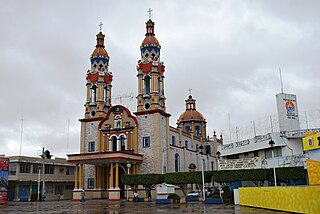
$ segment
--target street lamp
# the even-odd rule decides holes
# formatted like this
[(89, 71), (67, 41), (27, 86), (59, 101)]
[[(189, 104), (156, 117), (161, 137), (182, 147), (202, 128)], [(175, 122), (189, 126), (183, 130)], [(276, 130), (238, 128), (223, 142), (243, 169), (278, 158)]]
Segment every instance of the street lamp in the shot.
[[(130, 173), (131, 163), (128, 158), (127, 162), (128, 176)], [(127, 187), (127, 201), (129, 201), (129, 197), (128, 192), (129, 192), (128, 189), (128, 185)]]
[(40, 199), (40, 179), (41, 169), (41, 165), (38, 165), (38, 188), (37, 201), (41, 200)]
[[(217, 170), (219, 170), (219, 161), (221, 156), (221, 152), (219, 151), (216, 152), (217, 162)], [(219, 195), (221, 199), (221, 192), (219, 189)]]
[(204, 147), (201, 145), (200, 144), (199, 148), (201, 156), (201, 161), (202, 159), (201, 163), (202, 175), (202, 182), (203, 190), (202, 192), (204, 200), (205, 200), (205, 191), (204, 187), (205, 189), (204, 182), (204, 169), (203, 164), (204, 166), (203, 151)]
[[(272, 157), (274, 161), (274, 148), (273, 150), (275, 143), (272, 139), (269, 141), (269, 144), (272, 150)], [(276, 173), (275, 165), (273, 166), (274, 178), (275, 186), (277, 186)]]

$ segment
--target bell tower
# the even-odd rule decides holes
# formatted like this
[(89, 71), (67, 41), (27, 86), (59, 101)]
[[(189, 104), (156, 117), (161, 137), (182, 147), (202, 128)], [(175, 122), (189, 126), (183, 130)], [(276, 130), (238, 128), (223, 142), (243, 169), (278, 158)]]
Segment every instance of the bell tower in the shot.
[(86, 79), (87, 81), (86, 85), (87, 89), (86, 101), (85, 108), (85, 118), (91, 118), (104, 117), (107, 111), (111, 106), (111, 101), (112, 77), (113, 79), (112, 73), (108, 71), (109, 63), (109, 56), (105, 48), (104, 41), (105, 35), (101, 32), (102, 30), (101, 28), (102, 24), (100, 24), (100, 32), (96, 36), (97, 43), (95, 49), (91, 55), (90, 59), (91, 63), (91, 69), (87, 71)]
[(155, 36), (154, 29), (155, 24), (151, 19), (151, 15), (146, 23), (146, 32), (145, 37), (140, 47), (141, 58), (138, 62), (137, 69), (138, 84), (137, 107), (137, 112), (133, 113), (135, 114), (139, 125), (138, 130), (138, 145), (139, 153), (143, 155), (144, 160), (139, 167), (139, 173), (166, 173), (169, 160), (166, 152), (169, 147), (169, 118), (171, 115), (166, 112), (164, 89), (164, 63), (160, 61), (160, 51), (161, 47)]
[(138, 62), (137, 68), (138, 74), (137, 73), (138, 81), (137, 109), (137, 112), (156, 110), (166, 111), (165, 102), (166, 99), (164, 93), (164, 72), (165, 68), (164, 63), (160, 61), (160, 51), (161, 47), (158, 41), (155, 36), (154, 29), (155, 24), (150, 18), (146, 23), (146, 32), (145, 37), (140, 47), (141, 54), (141, 58)]

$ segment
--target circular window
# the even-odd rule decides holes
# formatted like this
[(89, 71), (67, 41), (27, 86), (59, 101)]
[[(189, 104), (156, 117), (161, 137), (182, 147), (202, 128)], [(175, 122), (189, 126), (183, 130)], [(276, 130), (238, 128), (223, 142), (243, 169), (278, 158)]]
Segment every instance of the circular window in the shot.
[(91, 116), (95, 116), (96, 112), (95, 111), (91, 111)]
[(144, 107), (145, 109), (149, 109), (150, 108), (150, 104), (149, 103), (145, 103)]

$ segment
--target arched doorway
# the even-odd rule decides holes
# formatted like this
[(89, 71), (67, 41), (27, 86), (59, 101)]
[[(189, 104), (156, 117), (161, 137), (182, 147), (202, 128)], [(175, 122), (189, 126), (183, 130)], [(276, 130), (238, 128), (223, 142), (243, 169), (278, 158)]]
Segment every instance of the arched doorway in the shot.
[[(120, 197), (122, 199), (126, 198), (125, 197), (125, 190), (124, 186), (125, 187), (121, 179), (121, 176), (124, 174), (126, 174), (125, 169), (122, 165), (119, 164), (119, 169), (118, 167), (119, 172), (119, 176), (118, 177), (119, 181)], [(114, 167), (114, 175), (116, 175), (116, 167)], [(114, 176), (114, 184), (116, 184), (116, 176)]]
[(117, 138), (118, 137), (114, 136), (111, 138), (112, 144), (112, 151), (117, 151)]

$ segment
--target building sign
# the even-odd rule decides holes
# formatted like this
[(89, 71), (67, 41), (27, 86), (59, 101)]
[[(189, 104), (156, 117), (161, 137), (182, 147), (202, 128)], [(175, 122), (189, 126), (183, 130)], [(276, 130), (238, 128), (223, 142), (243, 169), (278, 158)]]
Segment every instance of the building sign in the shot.
[(0, 204), (4, 204), (7, 203), (8, 199), (8, 185), (9, 163), (9, 159), (10, 158), (0, 157)]
[(277, 108), (279, 123), (280, 132), (285, 131), (293, 131), (300, 130), (300, 126), (299, 122), (298, 111), (297, 100), (296, 95), (283, 93), (281, 93), (276, 95), (277, 103)]
[(307, 160), (306, 162), (307, 166), (308, 177), (309, 185), (319, 185), (320, 183), (320, 162), (311, 160)]
[(303, 139), (303, 147), (305, 151), (317, 149), (320, 149), (320, 133), (311, 132), (307, 132), (305, 137)]
[(244, 169), (248, 169), (261, 168), (261, 160), (259, 157), (255, 157), (253, 158), (234, 159), (223, 159), (219, 160), (219, 170), (229, 170)]

